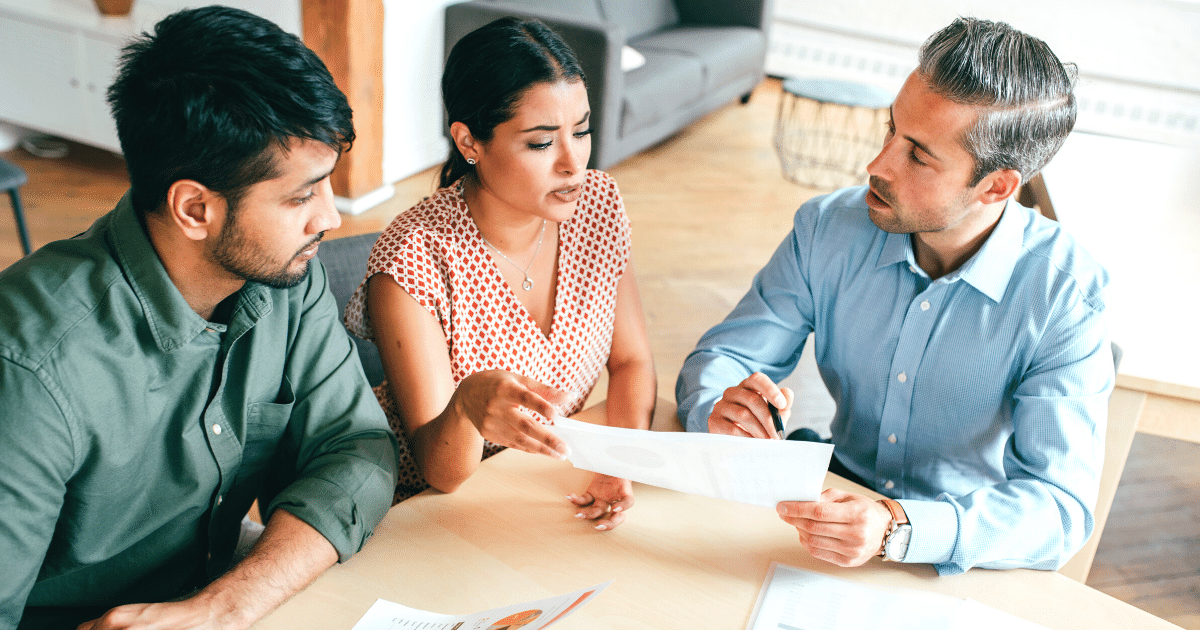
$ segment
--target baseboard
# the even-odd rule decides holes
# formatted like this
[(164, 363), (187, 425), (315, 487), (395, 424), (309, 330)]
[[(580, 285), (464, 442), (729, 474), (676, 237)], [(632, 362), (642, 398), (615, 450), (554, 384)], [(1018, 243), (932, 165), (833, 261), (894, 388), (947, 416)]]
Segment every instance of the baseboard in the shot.
[(394, 185), (386, 184), (368, 193), (352, 199), (335, 195), (335, 207), (340, 213), (351, 215), (358, 215), (393, 197), (395, 193)]

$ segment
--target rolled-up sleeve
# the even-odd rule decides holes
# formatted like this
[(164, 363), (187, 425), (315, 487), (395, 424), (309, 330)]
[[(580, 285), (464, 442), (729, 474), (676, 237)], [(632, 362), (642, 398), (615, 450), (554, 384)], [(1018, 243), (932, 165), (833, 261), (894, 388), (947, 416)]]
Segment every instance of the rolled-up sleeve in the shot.
[(335, 548), (342, 562), (358, 551), (390, 508), (396, 480), (398, 450), (396, 441), (364, 375), (355, 347), (339, 320), (334, 298), (326, 289), (327, 281), (323, 266), (315, 259), (312, 265), (313, 279), (304, 295), (301, 314), (285, 370), (295, 398), (292, 415), (280, 447), (287, 455), (275, 461), (293, 465), (285, 471), (279, 466), (272, 474), (287, 476), (267, 485), (282, 489), (268, 500), (267, 514), (281, 507), (319, 531)]

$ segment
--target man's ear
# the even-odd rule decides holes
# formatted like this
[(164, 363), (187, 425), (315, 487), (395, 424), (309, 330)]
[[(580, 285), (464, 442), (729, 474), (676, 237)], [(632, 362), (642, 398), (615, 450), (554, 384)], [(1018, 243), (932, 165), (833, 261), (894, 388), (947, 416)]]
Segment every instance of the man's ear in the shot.
[(480, 145), (472, 135), (466, 124), (460, 121), (451, 124), (450, 129), (451, 136), (460, 152), (464, 158), (478, 160), (480, 156)]
[(187, 238), (198, 241), (206, 239), (218, 230), (225, 211), (225, 201), (223, 197), (195, 180), (178, 180), (171, 185), (167, 192), (165, 212), (169, 221), (178, 227)]
[(986, 205), (1004, 201), (1017, 193), (1022, 182), (1021, 173), (1012, 169), (1004, 169), (990, 173), (980, 183), (980, 201)]

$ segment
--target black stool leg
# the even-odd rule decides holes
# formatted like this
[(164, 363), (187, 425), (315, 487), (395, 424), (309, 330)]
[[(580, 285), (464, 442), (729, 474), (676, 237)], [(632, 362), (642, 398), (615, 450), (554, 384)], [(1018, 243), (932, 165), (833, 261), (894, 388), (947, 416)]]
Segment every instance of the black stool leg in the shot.
[(31, 254), (32, 250), (31, 244), (18, 191), (15, 187), (8, 191), (12, 202), (13, 210), (16, 224), (25, 255)]

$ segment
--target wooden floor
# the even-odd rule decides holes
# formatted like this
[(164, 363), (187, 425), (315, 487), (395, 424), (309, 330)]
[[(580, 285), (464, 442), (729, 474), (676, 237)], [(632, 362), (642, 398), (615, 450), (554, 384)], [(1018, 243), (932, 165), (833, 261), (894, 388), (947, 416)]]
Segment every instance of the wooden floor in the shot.
[[(780, 83), (768, 80), (759, 88), (748, 106), (732, 105), (696, 123), (664, 143), (630, 159), (611, 170), (622, 191), (634, 232), (633, 254), (656, 362), (660, 396), (673, 400), (674, 379), (684, 359), (702, 333), (726, 315), (787, 232), (797, 206), (817, 193), (783, 179), (770, 141)], [(1186, 628), (1200, 630), (1200, 445), (1143, 435), (1138, 436), (1089, 580), (1091, 585)], [(107, 153), (74, 145), (70, 156), (57, 160), (38, 159), (17, 150), (0, 155), (28, 170), (31, 180), (23, 191), (34, 245), (75, 235), (113, 206), (127, 185), (121, 160)], [(399, 182), (395, 198), (357, 217), (346, 217), (334, 237), (382, 230), (394, 216), (434, 190), (435, 168)], [(831, 404), (808, 357), (789, 381), (803, 402), (796, 422), (819, 424), (831, 416)], [(12, 263), (20, 254), (8, 206), (0, 202), (0, 269)]]

